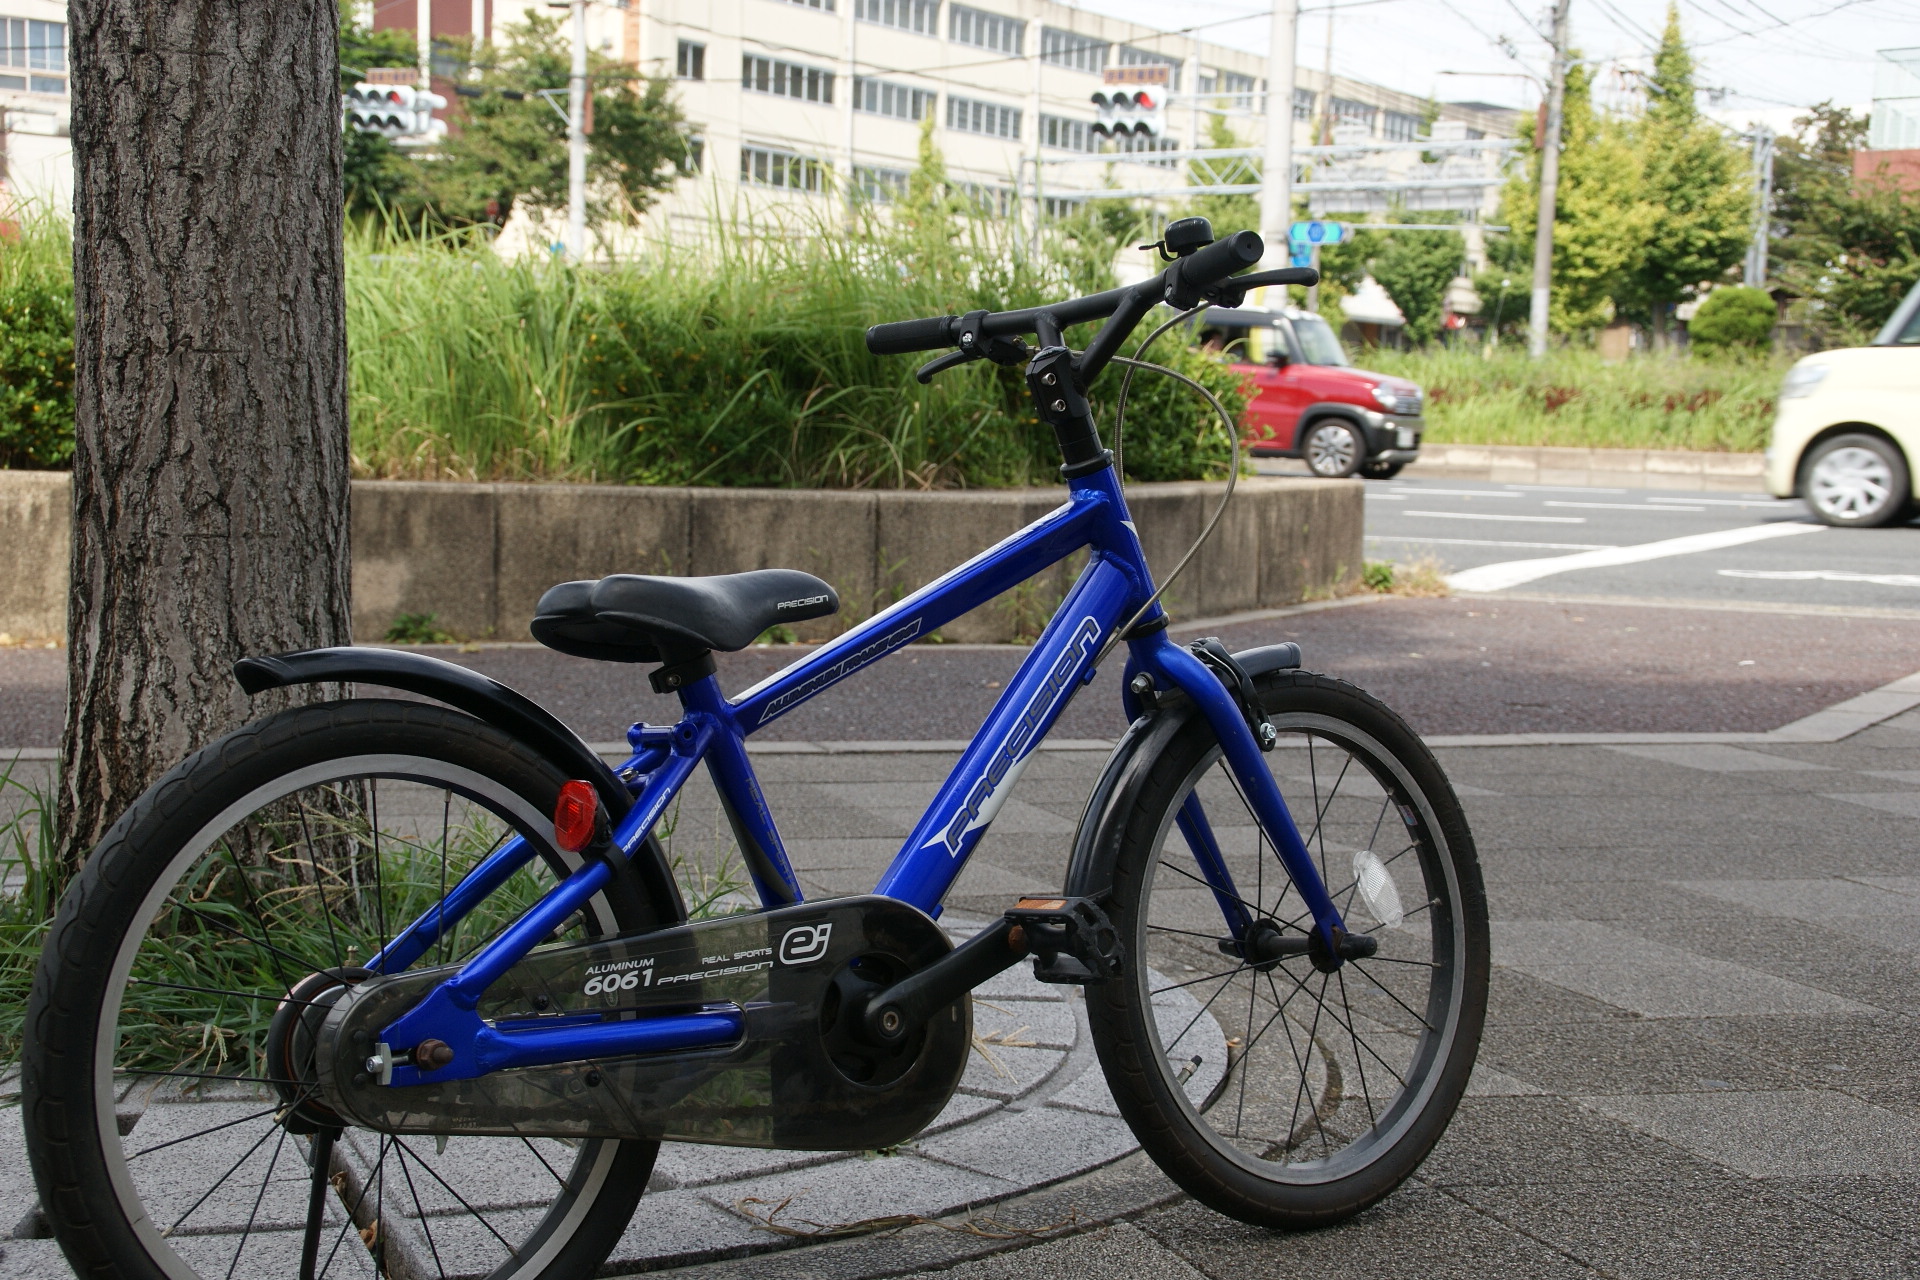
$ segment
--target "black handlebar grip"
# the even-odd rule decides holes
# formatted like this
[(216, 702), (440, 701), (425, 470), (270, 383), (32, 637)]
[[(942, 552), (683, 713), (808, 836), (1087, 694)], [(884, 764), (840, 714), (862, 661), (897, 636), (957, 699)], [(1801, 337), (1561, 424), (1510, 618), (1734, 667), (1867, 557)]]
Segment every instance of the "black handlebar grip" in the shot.
[(1231, 284), (1249, 289), (1263, 286), (1284, 285), (1315, 286), (1320, 280), (1320, 274), (1314, 267), (1276, 269), (1234, 278)]
[(1264, 253), (1264, 242), (1257, 232), (1241, 231), (1217, 241), (1180, 261), (1180, 277), (1190, 288), (1203, 289), (1259, 262)]
[(953, 329), (959, 317), (945, 316), (878, 324), (867, 329), (865, 337), (868, 350), (875, 355), (903, 354), (936, 350), (954, 345)]

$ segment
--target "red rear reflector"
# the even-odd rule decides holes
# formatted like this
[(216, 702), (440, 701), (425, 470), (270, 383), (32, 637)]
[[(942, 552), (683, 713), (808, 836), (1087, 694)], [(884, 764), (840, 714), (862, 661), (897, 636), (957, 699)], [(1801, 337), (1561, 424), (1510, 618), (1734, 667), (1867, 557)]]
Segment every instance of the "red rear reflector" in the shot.
[(595, 832), (598, 807), (597, 793), (590, 783), (582, 780), (570, 780), (563, 784), (554, 811), (554, 830), (556, 842), (565, 851), (578, 852), (590, 845)]

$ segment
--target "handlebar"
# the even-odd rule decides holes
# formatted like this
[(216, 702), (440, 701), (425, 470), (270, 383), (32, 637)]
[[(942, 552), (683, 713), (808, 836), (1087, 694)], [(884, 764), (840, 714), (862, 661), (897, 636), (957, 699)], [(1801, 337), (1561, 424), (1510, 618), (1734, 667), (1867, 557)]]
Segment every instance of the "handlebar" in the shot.
[[(1260, 261), (1265, 245), (1257, 233), (1243, 230), (1173, 262), (1163, 272), (1140, 283), (1051, 305), (983, 315), (979, 320), (979, 331), (985, 338), (1010, 338), (1036, 332), (1044, 345), (1058, 342), (1061, 329), (1096, 320), (1110, 320), (1087, 346), (1078, 363), (1080, 379), (1088, 383), (1107, 362), (1141, 320), (1162, 300), (1184, 311), (1204, 300), (1230, 306), (1240, 304), (1248, 288), (1276, 284), (1314, 285), (1319, 274), (1310, 268), (1287, 268), (1238, 277), (1233, 274)], [(877, 324), (867, 329), (866, 346), (875, 355), (892, 355), (939, 350), (959, 345), (963, 318), (951, 315)]]

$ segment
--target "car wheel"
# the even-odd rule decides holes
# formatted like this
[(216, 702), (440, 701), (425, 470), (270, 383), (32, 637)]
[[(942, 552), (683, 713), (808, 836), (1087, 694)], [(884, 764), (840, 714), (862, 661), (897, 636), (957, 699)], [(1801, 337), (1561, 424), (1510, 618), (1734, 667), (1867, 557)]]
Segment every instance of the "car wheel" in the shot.
[(1402, 462), (1391, 462), (1369, 461), (1361, 467), (1361, 473), (1365, 478), (1382, 480), (1389, 479), (1400, 473), (1406, 464)]
[(1317, 475), (1328, 478), (1343, 478), (1353, 475), (1364, 459), (1364, 448), (1356, 427), (1345, 419), (1329, 418), (1311, 426), (1304, 443), (1303, 454), (1311, 470)]
[(1837, 436), (1821, 443), (1806, 461), (1802, 492), (1815, 517), (1827, 524), (1842, 527), (1877, 527), (1897, 520), (1910, 508), (1911, 488), (1907, 464), (1898, 450), (1882, 437), (1861, 433)]

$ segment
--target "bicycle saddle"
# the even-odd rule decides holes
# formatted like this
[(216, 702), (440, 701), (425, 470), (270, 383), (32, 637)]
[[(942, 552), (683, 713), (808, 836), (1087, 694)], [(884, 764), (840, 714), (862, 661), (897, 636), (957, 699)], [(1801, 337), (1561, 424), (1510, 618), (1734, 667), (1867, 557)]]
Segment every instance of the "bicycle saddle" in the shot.
[(772, 625), (832, 615), (840, 608), (836, 591), (822, 579), (798, 570), (770, 569), (705, 577), (618, 575), (560, 584), (549, 589), (539, 600), (530, 631), (541, 644), (572, 656), (619, 662), (679, 662), (704, 651), (735, 651), (745, 648)]

